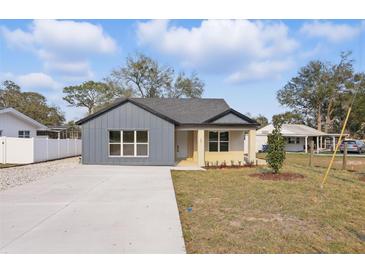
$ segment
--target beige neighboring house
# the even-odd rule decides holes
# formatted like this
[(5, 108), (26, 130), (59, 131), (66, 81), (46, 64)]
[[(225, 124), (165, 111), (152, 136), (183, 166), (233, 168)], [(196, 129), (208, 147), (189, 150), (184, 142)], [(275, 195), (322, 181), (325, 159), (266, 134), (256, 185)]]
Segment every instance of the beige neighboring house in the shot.
[[(326, 133), (302, 124), (283, 124), (281, 132), (285, 139), (285, 150), (288, 152), (303, 152), (307, 153), (309, 149), (310, 143), (313, 139), (314, 143), (314, 148), (317, 153), (324, 150), (333, 150), (340, 135), (341, 134)], [(256, 139), (256, 151), (259, 152), (263, 150), (265, 145), (267, 145), (267, 136), (273, 131), (274, 127), (271, 124), (257, 130)]]
[(9, 107), (10, 108), (0, 108), (0, 137), (9, 137), (28, 138), (37, 137), (37, 130), (46, 130), (47, 127), (13, 108)]

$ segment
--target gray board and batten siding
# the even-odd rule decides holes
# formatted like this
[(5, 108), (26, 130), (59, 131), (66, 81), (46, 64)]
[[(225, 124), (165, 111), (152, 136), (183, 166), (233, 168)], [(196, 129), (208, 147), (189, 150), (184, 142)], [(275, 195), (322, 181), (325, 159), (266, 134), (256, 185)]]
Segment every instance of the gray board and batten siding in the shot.
[[(174, 165), (174, 134), (175, 126), (173, 123), (161, 118), (146, 110), (130, 102), (126, 102), (87, 121), (82, 124), (82, 160), (83, 164), (131, 165)], [(108, 148), (109, 144), (109, 130), (148, 130), (149, 142), (148, 148), (149, 152), (147, 157), (110, 157)]]

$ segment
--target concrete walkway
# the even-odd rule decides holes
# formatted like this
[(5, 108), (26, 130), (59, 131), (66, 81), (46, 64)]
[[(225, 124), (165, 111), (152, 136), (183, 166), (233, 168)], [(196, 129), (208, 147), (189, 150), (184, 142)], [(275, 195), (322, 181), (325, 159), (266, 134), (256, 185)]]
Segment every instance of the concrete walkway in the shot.
[(170, 174), (170, 167), (134, 167), (112, 166), (81, 166), (64, 173), (45, 178), (40, 181), (16, 187), (0, 192), (0, 253), (184, 253), (185, 249), (174, 191)]

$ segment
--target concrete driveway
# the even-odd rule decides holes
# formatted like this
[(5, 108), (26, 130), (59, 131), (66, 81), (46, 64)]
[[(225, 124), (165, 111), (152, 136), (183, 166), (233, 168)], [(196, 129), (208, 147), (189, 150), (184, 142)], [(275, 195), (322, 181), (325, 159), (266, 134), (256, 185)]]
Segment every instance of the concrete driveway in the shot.
[(80, 166), (69, 171), (46, 178), (36, 182), (16, 187), (0, 192), (0, 253), (184, 253), (185, 251), (178, 211), (169, 167), (134, 167), (112, 166)]

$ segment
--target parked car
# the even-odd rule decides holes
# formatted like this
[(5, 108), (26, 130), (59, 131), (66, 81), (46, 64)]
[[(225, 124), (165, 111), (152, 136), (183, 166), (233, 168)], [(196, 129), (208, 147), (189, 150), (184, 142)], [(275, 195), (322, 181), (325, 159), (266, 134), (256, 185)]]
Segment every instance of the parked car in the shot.
[(347, 151), (350, 152), (363, 153), (365, 152), (365, 144), (363, 141), (359, 140), (343, 140), (340, 146), (340, 151), (343, 152), (344, 150), (344, 146), (346, 142), (347, 145)]
[(265, 144), (263, 146), (262, 144), (262, 149), (258, 151), (260, 152), (264, 152), (263, 153), (268, 151), (268, 146), (269, 145)]

